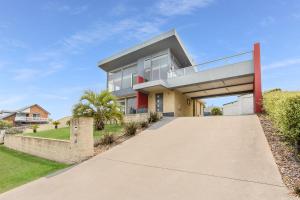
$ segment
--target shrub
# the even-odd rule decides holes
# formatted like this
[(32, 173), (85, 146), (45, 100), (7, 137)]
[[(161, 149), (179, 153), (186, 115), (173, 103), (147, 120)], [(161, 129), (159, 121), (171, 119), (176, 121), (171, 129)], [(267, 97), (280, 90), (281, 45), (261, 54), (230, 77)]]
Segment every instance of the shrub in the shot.
[(115, 139), (114, 135), (108, 132), (105, 132), (103, 136), (100, 141), (101, 144), (108, 145), (114, 143)]
[(150, 116), (148, 120), (149, 122), (150, 123), (157, 122), (160, 118), (158, 113), (156, 112), (150, 112)]
[(264, 109), (284, 137), (288, 139), (289, 141), (294, 142), (300, 139), (300, 92), (283, 92), (279, 90), (276, 90), (272, 92), (264, 93), (263, 98), (263, 105)]
[(70, 119), (69, 121), (68, 119), (66, 122), (66, 125), (70, 127), (71, 123)]
[(294, 188), (294, 192), (299, 198), (300, 196), (300, 183), (297, 183)]
[(222, 115), (222, 110), (218, 107), (214, 107), (213, 109), (212, 107), (211, 114), (214, 115)]
[(130, 122), (126, 124), (125, 123), (124, 129), (126, 137), (127, 136), (131, 136), (135, 135), (137, 130), (138, 126), (135, 122)]
[(149, 125), (148, 121), (143, 121), (141, 122), (140, 123), (140, 127), (143, 128), (147, 128)]
[(55, 121), (51, 123), (55, 126), (55, 129), (57, 129), (59, 124), (61, 123), (59, 121)]
[(32, 126), (31, 124), (30, 129), (32, 129), (34, 133), (36, 133), (38, 128), (40, 127), (36, 124), (33, 125)]
[(5, 131), (5, 134), (21, 134), (23, 131), (20, 129), (13, 127), (15, 128), (10, 128)]
[(3, 129), (11, 128), (12, 127), (12, 123), (2, 120), (0, 120), (0, 130)]

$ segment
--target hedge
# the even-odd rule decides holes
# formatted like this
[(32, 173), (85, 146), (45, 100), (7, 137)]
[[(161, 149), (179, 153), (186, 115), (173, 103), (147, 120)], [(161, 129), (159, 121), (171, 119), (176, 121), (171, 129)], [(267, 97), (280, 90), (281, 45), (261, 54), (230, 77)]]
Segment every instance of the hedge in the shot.
[(0, 120), (0, 131), (2, 129), (11, 128), (12, 127), (12, 123), (2, 120)]
[(264, 109), (271, 119), (275, 124), (282, 134), (284, 136), (288, 139), (292, 141), (300, 140), (300, 92), (286, 92), (278, 90), (272, 90), (264, 93), (263, 98), (263, 105)]

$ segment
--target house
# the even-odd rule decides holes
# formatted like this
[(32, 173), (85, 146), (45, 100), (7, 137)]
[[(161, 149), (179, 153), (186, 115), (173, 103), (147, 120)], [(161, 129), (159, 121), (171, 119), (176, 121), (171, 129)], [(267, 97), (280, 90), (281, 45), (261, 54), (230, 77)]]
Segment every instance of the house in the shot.
[(47, 117), (51, 114), (50, 113), (39, 105), (38, 104), (34, 104), (34, 105), (27, 106), (17, 110), (12, 111), (6, 110), (4, 110), (0, 111), (0, 120), (4, 120), (10, 122), (14, 125), (16, 126), (32, 124), (44, 124), (49, 122), (49, 118)]
[(249, 94), (245, 95), (240, 95), (237, 100), (223, 105), (223, 115), (242, 115), (251, 114), (255, 113), (253, 111), (253, 94)]
[(216, 106), (210, 105), (212, 106), (208, 106), (204, 108), (204, 116), (211, 116), (212, 114), (211, 115), (212, 112), (213, 107), (214, 108), (218, 108), (222, 111), (223, 108), (219, 107), (220, 106)]
[[(256, 93), (257, 111), (260, 109), (259, 105), (261, 96), (260, 73), (260, 63), (259, 44), (255, 44), (255, 50), (224, 58), (225, 59), (245, 54), (253, 55), (252, 59), (238, 62), (207, 70), (203, 70), (202, 66), (208, 63), (214, 63), (215, 61), (211, 61), (200, 64), (196, 64), (188, 53), (182, 41), (175, 30), (171, 30), (121, 52), (98, 62), (98, 66), (107, 73), (107, 88), (112, 94), (116, 96), (125, 114), (132, 114), (150, 112), (159, 112), (166, 116), (202, 116), (204, 107), (203, 98), (210, 97), (237, 94), (252, 93)], [(218, 58), (216, 61), (222, 60)]]

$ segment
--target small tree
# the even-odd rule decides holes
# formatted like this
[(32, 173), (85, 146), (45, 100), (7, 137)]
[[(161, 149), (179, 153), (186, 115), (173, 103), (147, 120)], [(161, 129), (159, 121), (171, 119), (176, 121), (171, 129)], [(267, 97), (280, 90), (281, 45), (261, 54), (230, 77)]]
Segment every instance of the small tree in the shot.
[(222, 110), (218, 107), (214, 107), (213, 109), (212, 107), (211, 114), (214, 115), (222, 115)]
[(11, 122), (3, 121), (5, 120), (0, 120), (0, 130), (3, 129), (11, 128), (12, 127), (12, 123)]
[(69, 121), (68, 119), (66, 122), (66, 125), (70, 127), (71, 123), (70, 119)]
[(36, 130), (40, 127), (36, 124), (32, 125), (30, 127), (33, 131), (35, 133), (38, 131)]
[(74, 106), (73, 112), (73, 116), (76, 117), (84, 116), (89, 117), (93, 117), (95, 122), (95, 129), (98, 130), (103, 130), (105, 125), (105, 121), (111, 120), (122, 121), (123, 119), (123, 114), (121, 111), (120, 106), (117, 102), (115, 96), (113, 96), (110, 92), (106, 91), (106, 90), (99, 93), (96, 93), (92, 91), (89, 90), (84, 92), (83, 96), (81, 98), (79, 103)]
[(55, 129), (57, 129), (59, 124), (61, 123), (59, 121), (55, 121), (51, 123), (55, 126)]

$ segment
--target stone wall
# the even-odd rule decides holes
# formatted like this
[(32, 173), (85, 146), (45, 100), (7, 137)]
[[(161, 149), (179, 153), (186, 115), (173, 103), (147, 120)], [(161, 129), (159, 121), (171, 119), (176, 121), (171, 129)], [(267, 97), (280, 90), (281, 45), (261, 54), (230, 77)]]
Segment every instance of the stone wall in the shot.
[(70, 141), (34, 137), (18, 135), (5, 135), (4, 141), (4, 145), (9, 148), (47, 159), (65, 163), (74, 163), (79, 162), (93, 156), (94, 152), (93, 145), (93, 118), (79, 118), (77, 119), (72, 119), (71, 124)]
[(148, 121), (149, 115), (149, 113), (138, 113), (140, 114), (135, 114), (125, 115), (124, 117), (124, 121), (125, 123), (132, 122), (137, 122)]
[(3, 144), (4, 142), (4, 140), (5, 130), (0, 130), (0, 144)]

